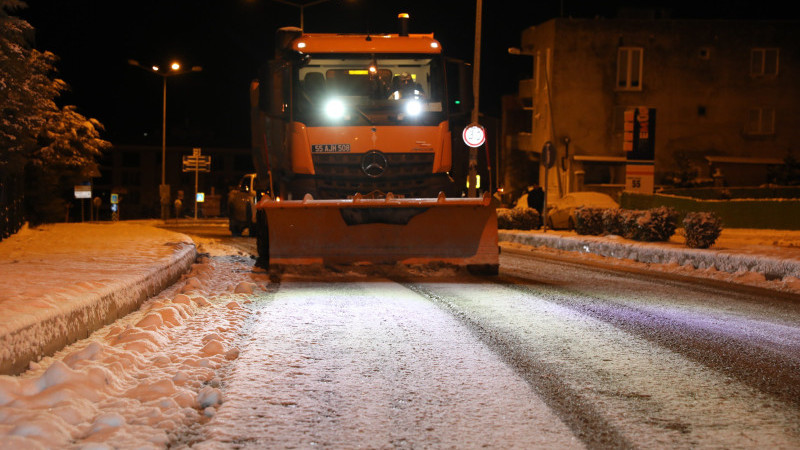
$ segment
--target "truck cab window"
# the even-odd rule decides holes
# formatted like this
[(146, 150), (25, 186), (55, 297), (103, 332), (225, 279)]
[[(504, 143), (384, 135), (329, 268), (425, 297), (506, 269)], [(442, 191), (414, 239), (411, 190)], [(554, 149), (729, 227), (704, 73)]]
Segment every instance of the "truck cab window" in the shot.
[(338, 126), (344, 123), (351, 125), (363, 124), (376, 125), (436, 125), (444, 120), (444, 74), (441, 58), (436, 55), (384, 54), (377, 57), (366, 54), (326, 54), (322, 55), (311, 55), (306, 64), (295, 69), (295, 119), (309, 126)]

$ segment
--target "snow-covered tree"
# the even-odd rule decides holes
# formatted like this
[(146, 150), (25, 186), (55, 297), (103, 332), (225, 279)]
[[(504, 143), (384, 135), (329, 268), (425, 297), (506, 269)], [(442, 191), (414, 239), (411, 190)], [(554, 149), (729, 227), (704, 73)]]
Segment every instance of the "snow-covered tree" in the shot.
[(59, 107), (55, 100), (67, 87), (66, 83), (54, 76), (57, 56), (50, 52), (37, 50), (31, 45), (34, 29), (29, 23), (12, 15), (13, 11), (26, 6), (21, 0), (0, 0), (0, 129), (0, 176), (4, 173), (8, 177), (25, 172), (27, 186), (40, 191), (45, 185), (52, 189), (47, 193), (26, 191), (29, 217), (38, 221), (58, 220), (61, 216), (46, 211), (56, 211), (52, 204), (48, 207), (41, 202), (48, 201), (64, 204), (53, 193), (78, 181), (81, 174), (96, 167), (96, 158), (111, 145), (100, 137), (102, 126), (97, 120), (84, 117), (72, 106)]
[(27, 164), (29, 156), (36, 146), (38, 133), (45, 123), (46, 114), (58, 111), (55, 99), (66, 86), (63, 81), (52, 77), (56, 56), (49, 52), (39, 52), (30, 46), (34, 29), (25, 21), (8, 13), (25, 5), (17, 0), (0, 0), (0, 107), (2, 114), (0, 121), (0, 165), (5, 166), (12, 171), (18, 171)]
[(101, 156), (102, 152), (110, 146), (108, 142), (100, 138), (100, 133), (103, 129), (102, 123), (94, 119), (88, 119), (77, 112), (74, 106), (66, 106), (56, 111), (48, 112), (45, 116), (45, 122), (39, 133), (37, 146), (31, 156), (30, 163), (38, 167), (53, 166), (59, 168), (77, 169), (94, 167), (96, 163), (95, 158)]

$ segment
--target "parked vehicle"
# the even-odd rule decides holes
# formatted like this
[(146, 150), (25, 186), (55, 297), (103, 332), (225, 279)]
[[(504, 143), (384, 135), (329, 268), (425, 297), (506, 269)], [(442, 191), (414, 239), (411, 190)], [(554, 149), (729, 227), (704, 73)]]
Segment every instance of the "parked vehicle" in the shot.
[(575, 192), (566, 195), (558, 200), (548, 201), (548, 207), (547, 222), (548, 228), (555, 229), (575, 229), (575, 219), (574, 212), (579, 208), (584, 207), (613, 209), (614, 208), (619, 208), (619, 204), (606, 194), (595, 192)]
[(266, 192), (263, 188), (259, 189), (259, 180), (256, 173), (251, 173), (243, 176), (238, 185), (228, 193), (228, 208), (229, 228), (233, 236), (240, 236), (246, 228), (250, 236), (257, 236), (258, 228), (256, 225), (256, 210), (255, 205)]

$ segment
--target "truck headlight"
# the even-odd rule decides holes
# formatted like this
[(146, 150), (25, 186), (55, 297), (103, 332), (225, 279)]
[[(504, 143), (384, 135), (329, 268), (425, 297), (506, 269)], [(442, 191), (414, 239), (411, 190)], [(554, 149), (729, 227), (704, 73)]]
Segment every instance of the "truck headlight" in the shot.
[(324, 109), (326, 114), (329, 118), (336, 119), (340, 119), (344, 116), (345, 112), (345, 105), (341, 100), (337, 99), (330, 99), (325, 105)]
[(416, 116), (420, 114), (423, 110), (423, 106), (421, 102), (417, 100), (411, 100), (406, 103), (405, 108), (406, 113), (411, 116)]

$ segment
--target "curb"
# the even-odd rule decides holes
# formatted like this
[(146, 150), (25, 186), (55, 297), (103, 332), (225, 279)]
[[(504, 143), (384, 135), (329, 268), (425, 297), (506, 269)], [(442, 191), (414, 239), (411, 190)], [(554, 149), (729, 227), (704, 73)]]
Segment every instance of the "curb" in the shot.
[(190, 269), (197, 256), (196, 246), (177, 242), (175, 252), (169, 261), (154, 265), (144, 276), (125, 282), (106, 290), (87, 302), (53, 318), (38, 322), (10, 332), (0, 337), (0, 346), (8, 348), (17, 348), (23, 343), (27, 343), (24, 351), (16, 352), (7, 360), (0, 361), (0, 375), (17, 375), (27, 370), (31, 361), (35, 361), (44, 356), (49, 356), (75, 341), (87, 338), (91, 333), (139, 308), (143, 302), (179, 280), (182, 274)]
[(579, 237), (514, 232), (499, 230), (498, 235), (499, 241), (514, 243), (536, 247), (541, 246), (565, 251), (594, 254), (619, 259), (628, 259), (644, 263), (691, 265), (696, 268), (701, 269), (712, 267), (719, 271), (734, 273), (745, 270), (762, 273), (766, 279), (781, 279), (788, 276), (800, 278), (800, 260), (784, 259), (767, 256), (752, 257), (745, 254), (738, 254), (706, 249), (678, 248), (670, 248), (646, 243), (621, 241), (612, 243), (605, 239), (593, 239), (587, 236)]

